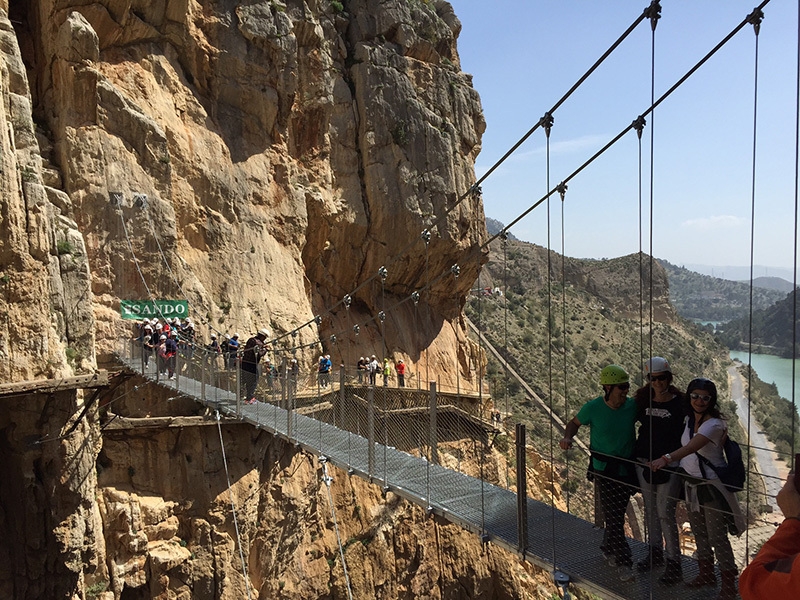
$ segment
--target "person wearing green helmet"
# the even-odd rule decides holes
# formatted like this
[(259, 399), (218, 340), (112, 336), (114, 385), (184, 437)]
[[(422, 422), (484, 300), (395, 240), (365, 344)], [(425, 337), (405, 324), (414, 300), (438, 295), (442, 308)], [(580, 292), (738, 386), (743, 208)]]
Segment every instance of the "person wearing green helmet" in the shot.
[(635, 479), (634, 468), (631, 459), (635, 438), (636, 402), (626, 394), (630, 388), (629, 375), (621, 366), (611, 364), (601, 370), (600, 379), (604, 394), (584, 404), (575, 417), (566, 425), (564, 437), (559, 444), (564, 451), (572, 447), (574, 437), (582, 425), (589, 425), (591, 454), (589, 472), (597, 482), (597, 493), (605, 518), (605, 529), (601, 550), (610, 557), (610, 564), (621, 568), (620, 577), (624, 582), (633, 578), (632, 552), (624, 533), (624, 519), (629, 500), (636, 489), (632, 484)]

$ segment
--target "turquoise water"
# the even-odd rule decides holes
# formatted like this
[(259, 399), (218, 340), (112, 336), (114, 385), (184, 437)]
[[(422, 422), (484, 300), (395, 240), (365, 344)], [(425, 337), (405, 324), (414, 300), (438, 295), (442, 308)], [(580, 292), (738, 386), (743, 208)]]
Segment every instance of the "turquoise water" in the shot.
[[(761, 380), (767, 383), (775, 383), (781, 396), (790, 400), (792, 396), (792, 364), (793, 360), (770, 355), (752, 354), (751, 361), (753, 367)], [(795, 393), (796, 401), (800, 402), (800, 359), (794, 359), (795, 365)], [(741, 351), (731, 351), (730, 355), (732, 359), (737, 359), (746, 364), (748, 363), (748, 353)]]

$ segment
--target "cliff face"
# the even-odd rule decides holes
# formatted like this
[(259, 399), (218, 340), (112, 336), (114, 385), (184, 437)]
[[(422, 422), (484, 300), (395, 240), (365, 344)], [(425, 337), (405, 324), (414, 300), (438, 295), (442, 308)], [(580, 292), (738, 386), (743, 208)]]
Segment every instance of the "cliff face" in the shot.
[[(423, 326), (413, 322), (413, 310), (400, 308), (387, 316), (385, 335), (388, 351), (415, 361), (421, 348), (431, 346), (431, 355), (454, 365), (457, 346), (465, 344), (462, 326), (453, 324), (461, 296), (469, 289), (484, 258), (477, 248), (485, 233), (480, 199), (470, 196), (434, 228), (427, 255), (421, 232), (445, 215), (474, 181), (473, 165), (485, 124), (469, 76), (460, 71), (455, 41), (461, 26), (447, 2), (274, 2), (152, 2), (148, 0), (93, 3), (48, 0), (16, 5), (17, 25), (32, 91), (34, 119), (52, 148), (45, 151), (52, 184), (68, 193), (67, 208), (85, 239), (91, 267), (99, 350), (106, 353), (119, 332), (118, 299), (187, 298), (197, 320), (224, 331), (251, 331), (264, 326), (281, 335), (321, 314), (322, 324), (299, 332), (302, 344), (350, 329), (348, 323), (364, 321), (461, 261), (461, 277), (441, 280), (422, 296), (429, 313)], [(355, 293), (350, 311), (325, 312), (384, 265), (389, 269), (384, 289), (374, 281)], [(359, 345), (373, 352), (382, 344), (379, 324), (372, 322), (362, 329)]]
[[(476, 358), (457, 315), (485, 257), (478, 247), (486, 232), (479, 195), (456, 201), (470, 189), (484, 122), (469, 76), (461, 72), (455, 43), (461, 26), (448, 3), (437, 0), (266, 1), (190, 0), (0, 0), (0, 185), (0, 382), (63, 377), (107, 364), (118, 336), (128, 333), (119, 316), (119, 299), (186, 298), (204, 337), (210, 328), (244, 332), (266, 326), (279, 335), (322, 315), (321, 325), (301, 329), (298, 341), (308, 344), (367, 320), (431, 280), (418, 309), (404, 305), (388, 312), (383, 329), (373, 321), (361, 328), (358, 347), (404, 357), (412, 370), (424, 348), (426, 365), (443, 382), (469, 386), (469, 373), (456, 371)], [(101, 435), (95, 409), (74, 426), (86, 401), (79, 391), (4, 399), (0, 411), (0, 596), (20, 598), (241, 598), (245, 589), (219, 436), (213, 427)], [(529, 567), (457, 528), (428, 518), (419, 510), (335, 469), (332, 490), (353, 588), (361, 598), (520, 597), (550, 585), (531, 576)], [(256, 597), (344, 597), (342, 569), (319, 464), (296, 450), (244, 426), (223, 428), (245, 562)], [(389, 274), (357, 289), (349, 310), (325, 311), (385, 265)], [(159, 393), (143, 385), (122, 392), (149, 402)], [(438, 277), (458, 262), (461, 276)]]

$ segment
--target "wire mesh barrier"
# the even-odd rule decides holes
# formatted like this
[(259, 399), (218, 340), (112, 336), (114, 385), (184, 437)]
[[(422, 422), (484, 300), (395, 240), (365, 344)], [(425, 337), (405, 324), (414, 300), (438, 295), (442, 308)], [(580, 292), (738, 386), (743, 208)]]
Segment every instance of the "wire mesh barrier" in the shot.
[[(240, 363), (201, 349), (182, 348), (172, 362), (155, 360), (137, 340), (121, 340), (117, 353), (128, 368), (161, 385), (173, 388), (228, 416), (235, 417), (280, 436), (352, 473), (363, 477), (481, 536), (483, 540), (496, 543), (547, 569), (569, 574), (573, 581), (605, 597), (669, 597), (670, 584), (709, 576), (692, 556), (707, 551), (707, 539), (691, 534), (706, 525), (715, 545), (722, 527), (737, 569), (746, 565), (747, 537), (732, 537), (733, 515), (714, 499), (699, 516), (689, 509), (684, 476), (673, 488), (667, 521), (646, 517), (653, 506), (643, 498), (636, 471), (650, 471), (637, 462), (615, 459), (625, 467), (611, 477), (601, 471), (587, 472), (588, 457), (580, 448), (553, 454), (552, 463), (526, 443), (525, 427), (508, 428), (483, 392), (468, 394), (452, 390), (441, 392), (433, 381), (427, 389), (392, 387), (378, 379), (375, 386), (343, 368), (324, 379), (316, 372), (291, 371), (290, 361), (276, 356), (276, 364), (265, 363), (259, 372), (254, 403), (248, 404)], [(775, 502), (758, 473), (751, 472), (745, 494), (751, 497), (749, 505), (765, 510)], [(771, 519), (751, 510), (747, 516), (751, 528), (769, 534), (774, 528)], [(680, 589), (684, 598), (706, 598), (717, 576), (704, 587)], [(714, 555), (725, 561), (727, 549), (714, 547)], [(649, 544), (667, 552), (655, 554), (648, 550)], [(651, 532), (658, 530), (659, 540), (650, 541)]]

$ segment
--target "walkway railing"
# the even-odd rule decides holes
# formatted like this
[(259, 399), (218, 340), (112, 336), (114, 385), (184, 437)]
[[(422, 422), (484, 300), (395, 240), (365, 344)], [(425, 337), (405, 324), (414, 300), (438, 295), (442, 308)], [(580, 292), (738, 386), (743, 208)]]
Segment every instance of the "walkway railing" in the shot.
[[(577, 584), (606, 598), (668, 598), (671, 589), (655, 583), (659, 572), (645, 573), (628, 582), (621, 582), (600, 551), (604, 531), (593, 524), (603, 522), (594, 505), (593, 486), (585, 480), (586, 460), (574, 454), (569, 463), (560, 451), (544, 459), (525, 443), (526, 428), (518, 425), (514, 431), (506, 430), (486, 396), (441, 393), (433, 381), (426, 390), (367, 384), (342, 369), (328, 380), (313, 373), (291, 373), (288, 361), (260, 374), (254, 405), (243, 402), (242, 378), (238, 363), (227, 363), (203, 350), (182, 348), (171, 365), (161, 364), (155, 356), (146, 356), (137, 340), (121, 340), (116, 354), (128, 368), (156, 383), (186, 394), (223, 415), (234, 417), (283, 438), (359, 476), (481, 536), (483, 541), (495, 543), (548, 570), (565, 573)], [(646, 555), (646, 533), (639, 525), (644, 519), (634, 510), (628, 518), (635, 561)], [(684, 577), (691, 578), (696, 570), (696, 562), (684, 556)], [(690, 592), (681, 586), (682, 598), (704, 598), (706, 592)], [(689, 553), (693, 548), (686, 538), (681, 546)], [(516, 489), (525, 491), (521, 501)], [(175, 378), (169, 379), (170, 366)]]

